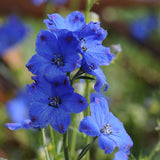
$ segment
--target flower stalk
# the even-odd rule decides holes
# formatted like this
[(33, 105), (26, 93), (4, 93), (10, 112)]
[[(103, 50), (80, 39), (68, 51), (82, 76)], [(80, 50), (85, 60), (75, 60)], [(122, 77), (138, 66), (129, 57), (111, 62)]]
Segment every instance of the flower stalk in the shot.
[(44, 151), (45, 155), (45, 159), (47, 160), (51, 160), (50, 159), (47, 147), (46, 146), (46, 140), (45, 133), (45, 129), (41, 129), (41, 141)]
[(65, 160), (69, 160), (69, 155), (68, 142), (68, 131), (66, 131), (64, 135), (63, 133), (63, 144), (64, 154)]

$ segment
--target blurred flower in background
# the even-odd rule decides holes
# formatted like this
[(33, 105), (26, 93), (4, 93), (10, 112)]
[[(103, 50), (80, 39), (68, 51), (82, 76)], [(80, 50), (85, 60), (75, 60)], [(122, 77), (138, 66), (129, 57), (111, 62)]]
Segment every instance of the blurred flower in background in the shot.
[(11, 130), (15, 130), (20, 128), (24, 128), (26, 129), (30, 127), (31, 123), (31, 122), (28, 118), (28, 111), (29, 101), (27, 97), (27, 95), (25, 91), (19, 91), (17, 94), (17, 95), (14, 99), (10, 100), (6, 103), (6, 107), (8, 115), (12, 122), (13, 123), (6, 123), (5, 126), (9, 128)]
[(3, 23), (1, 27), (0, 25), (0, 56), (2, 56), (5, 52), (8, 49), (12, 47), (21, 41), (25, 38), (29, 30), (29, 26), (28, 28), (25, 24), (23, 24), (19, 18), (20, 17), (14, 16), (16, 15), (12, 15), (6, 20), (7, 21)]
[[(66, 0), (50, 0), (50, 2), (51, 2), (55, 5), (62, 5), (66, 3), (68, 1)], [(31, 1), (35, 4), (34, 5), (38, 6), (48, 1), (46, 0), (33, 0)]]
[(133, 23), (131, 25), (131, 33), (133, 36), (135, 38), (141, 41), (144, 40), (148, 39), (153, 32), (158, 29), (158, 16), (156, 15), (150, 15), (146, 16), (148, 15), (145, 16), (140, 18), (133, 21)]

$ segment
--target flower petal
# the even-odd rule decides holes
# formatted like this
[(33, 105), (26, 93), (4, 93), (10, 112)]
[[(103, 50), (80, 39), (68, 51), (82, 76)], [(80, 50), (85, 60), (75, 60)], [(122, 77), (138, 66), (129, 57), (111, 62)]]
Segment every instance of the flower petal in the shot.
[(71, 94), (67, 94), (63, 96), (62, 95), (62, 100), (64, 104), (62, 105), (64, 105), (63, 108), (65, 110), (72, 113), (77, 113), (81, 112), (86, 109), (88, 105), (87, 101), (84, 97), (79, 94), (75, 93)]
[(97, 40), (100, 41), (99, 43), (103, 41), (107, 35), (107, 31), (106, 31), (102, 28), (100, 26), (100, 22), (95, 22), (91, 21), (90, 23), (83, 27), (79, 33), (79, 37), (81, 38), (85, 38), (86, 40), (88, 39), (89, 41), (89, 39), (93, 41)]
[(100, 135), (100, 131), (96, 123), (92, 117), (90, 116), (85, 117), (80, 123), (79, 130), (79, 131), (84, 133), (88, 135), (89, 136), (93, 137), (98, 136)]
[(117, 147), (118, 147), (121, 152), (122, 150), (125, 154), (129, 155), (130, 151), (130, 149), (133, 145), (133, 143), (130, 137), (127, 133), (126, 130), (125, 130), (123, 125), (122, 122), (120, 122), (118, 118), (116, 118), (111, 112), (109, 115), (109, 123), (112, 127), (112, 134), (109, 135), (110, 138), (114, 140), (117, 145)]
[(103, 125), (106, 125), (106, 118), (109, 114), (109, 109), (108, 104), (104, 97), (103, 98), (100, 94), (96, 93), (98, 94), (91, 94), (91, 101), (90, 105), (91, 115), (92, 116), (94, 120), (97, 124), (100, 130), (101, 129), (105, 126)]
[(85, 23), (85, 18), (83, 13), (78, 11), (73, 11), (75, 12), (71, 12), (65, 19), (66, 24), (67, 23), (66, 25), (68, 30), (72, 31), (76, 31), (80, 29), (81, 27), (82, 29), (82, 27)]
[(62, 134), (64, 134), (68, 128), (71, 122), (71, 116), (69, 112), (66, 112), (62, 109), (60, 108), (56, 109), (58, 108), (54, 108), (49, 114), (49, 122), (53, 129), (54, 129), (58, 132)]
[(59, 50), (58, 41), (54, 34), (53, 34), (50, 32), (45, 30), (41, 30), (37, 37), (36, 44), (36, 50), (38, 54), (42, 56), (46, 59), (50, 60), (51, 61), (53, 57), (53, 55), (57, 55), (59, 52)]
[(99, 147), (103, 150), (105, 150), (105, 153), (112, 153), (114, 149), (116, 146), (117, 145), (113, 142), (115, 141), (113, 141), (106, 136), (103, 136), (103, 135), (99, 137), (98, 140)]
[(49, 65), (49, 61), (44, 58), (43, 57), (38, 55), (39, 54), (34, 54), (36, 55), (33, 55), (29, 61), (26, 65), (26, 66), (30, 72), (36, 75), (41, 75), (45, 74), (45, 70), (48, 65)]
[(22, 128), (22, 123), (6, 123), (5, 126), (6, 127), (11, 130), (16, 130)]
[(41, 103), (35, 102), (33, 103), (32, 103), (29, 109), (29, 116), (32, 122), (32, 126), (35, 127), (41, 127), (43, 128), (47, 126), (49, 120), (48, 119), (48, 115), (52, 110), (53, 109), (46, 104), (47, 105), (45, 105)]
[(115, 153), (115, 156), (113, 160), (128, 160), (128, 155), (127, 155), (124, 153), (120, 151), (119, 151)]
[(93, 43), (93, 39), (92, 41), (86, 41), (87, 43), (86, 42), (85, 46), (87, 49), (87, 51), (83, 54), (86, 61), (89, 66), (92, 64), (95, 64), (97, 67), (101, 65), (105, 65), (108, 66), (111, 62), (114, 59), (115, 55), (110, 53), (110, 49), (109, 47), (105, 47), (101, 45), (96, 45), (98, 44)]
[(67, 72), (72, 71), (76, 68), (79, 58), (80, 58), (78, 54), (78, 51), (80, 47), (80, 43), (79, 41), (72, 32), (64, 31), (64, 34), (63, 31), (59, 37), (58, 37), (60, 49), (61, 49), (61, 53), (60, 54), (62, 55), (64, 63), (64, 68), (63, 66), (61, 67), (64, 72)]
[(48, 13), (48, 18), (50, 19), (46, 19), (43, 21), (47, 26), (48, 28), (51, 32), (59, 29), (65, 29), (65, 27), (64, 18), (60, 15), (56, 13), (49, 15)]

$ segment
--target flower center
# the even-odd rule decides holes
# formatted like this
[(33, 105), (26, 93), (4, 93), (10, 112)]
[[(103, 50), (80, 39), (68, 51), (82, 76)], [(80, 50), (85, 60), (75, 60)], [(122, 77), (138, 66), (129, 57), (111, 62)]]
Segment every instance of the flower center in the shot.
[(59, 106), (61, 103), (61, 99), (57, 96), (53, 97), (50, 97), (47, 99), (51, 101), (47, 104), (50, 106), (55, 108), (59, 108)]
[(85, 40), (82, 38), (80, 39), (81, 43), (81, 47), (84, 52), (88, 50), (87, 49), (84, 45), (85, 44)]
[(52, 62), (58, 66), (58, 67), (63, 66), (64, 66), (63, 58), (64, 57), (60, 56), (60, 54), (56, 55), (58, 56), (54, 55), (56, 57), (52, 58)]
[(104, 134), (110, 135), (112, 132), (110, 129), (113, 127), (109, 124), (105, 125), (100, 131), (103, 135)]

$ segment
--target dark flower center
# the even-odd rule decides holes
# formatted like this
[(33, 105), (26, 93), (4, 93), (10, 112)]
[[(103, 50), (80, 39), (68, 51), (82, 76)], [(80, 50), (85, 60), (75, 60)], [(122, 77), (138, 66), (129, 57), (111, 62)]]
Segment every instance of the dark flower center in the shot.
[(84, 46), (85, 42), (85, 39), (82, 38), (80, 39), (81, 43), (81, 47), (84, 52), (88, 51), (87, 50), (87, 47)]
[(95, 68), (94, 64), (92, 64), (88, 67), (92, 70), (96, 69)]
[(57, 55), (56, 54), (54, 58), (52, 58), (52, 62), (59, 67), (62, 66), (64, 66), (63, 58), (64, 57), (60, 56), (60, 54)]
[(112, 132), (110, 129), (113, 127), (109, 124), (105, 125), (100, 131), (103, 135), (104, 134), (110, 135)]
[(49, 97), (48, 99), (49, 101), (48, 105), (55, 108), (59, 108), (59, 106), (61, 103), (61, 99), (57, 96), (53, 97)]

